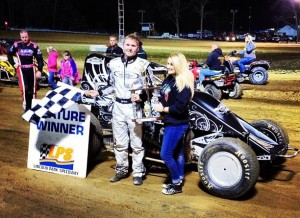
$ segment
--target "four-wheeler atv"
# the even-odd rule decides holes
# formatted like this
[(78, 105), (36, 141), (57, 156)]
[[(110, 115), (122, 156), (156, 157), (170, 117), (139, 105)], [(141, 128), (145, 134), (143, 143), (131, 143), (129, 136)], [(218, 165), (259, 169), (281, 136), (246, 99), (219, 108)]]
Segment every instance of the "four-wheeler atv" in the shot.
[[(260, 120), (256, 121), (251, 124), (246, 121), (234, 113), (217, 99), (206, 93), (196, 91), (194, 96), (190, 104), (190, 127), (185, 137), (186, 153), (186, 162), (197, 164), (198, 171), (201, 182), (208, 192), (216, 196), (224, 198), (233, 199), (242, 196), (254, 187), (259, 177), (261, 163), (269, 163), (272, 164), (286, 158), (293, 157), (297, 155), (299, 151), (290, 147), (288, 136), (283, 128), (274, 121), (266, 120)], [(111, 127), (111, 112), (113, 101), (113, 96), (100, 96), (94, 99), (84, 98), (83, 103), (92, 104), (92, 117), (94, 130), (98, 133), (92, 136), (99, 146), (104, 146), (103, 140), (105, 139), (107, 130)], [(111, 58), (100, 54), (90, 54), (85, 61), (83, 80), (81, 88), (86, 89), (96, 89), (100, 86), (106, 86), (108, 77), (107, 64)], [(159, 153), (164, 132), (164, 124), (160, 119), (159, 121), (143, 122), (143, 136), (142, 140), (146, 150), (146, 159), (153, 161), (161, 162)], [(161, 80), (166, 74), (165, 68), (157, 64), (151, 63), (151, 68), (157, 80)], [(293, 153), (287, 153), (288, 150), (293, 150)], [(264, 166), (273, 166), (268, 164)]]
[[(206, 76), (204, 82), (203, 80), (202, 84), (204, 87), (204, 92), (209, 94), (216, 98), (216, 99), (220, 100), (225, 97), (228, 97), (234, 99), (240, 99), (243, 93), (243, 87), (238, 83), (236, 74), (229, 71), (228, 72), (228, 68), (225, 68), (225, 71), (221, 73), (214, 76)], [(190, 71), (193, 73), (195, 81), (195, 87), (198, 91), (200, 89), (199, 78), (200, 71), (203, 65), (194, 60), (192, 60), (189, 65)]]
[[(15, 69), (9, 62), (7, 56), (7, 51), (12, 44), (13, 42), (3, 39), (1, 39), (0, 42), (0, 81), (9, 82), (18, 83), (17, 73), (16, 73)], [(42, 87), (47, 87), (49, 86), (48, 77), (47, 63), (44, 60), (44, 64), (43, 71), (41, 77), (38, 82), (39, 86)], [(18, 58), (14, 57), (16, 63), (17, 60), (17, 59)], [(37, 66), (36, 62), (35, 65)]]
[[(243, 76), (240, 82), (244, 81), (248, 76), (251, 84), (258, 85), (264, 85), (267, 83), (268, 77), (268, 70), (270, 67), (271, 61), (261, 60), (256, 60), (247, 65), (245, 65), (246, 69), (246, 71), (241, 75)], [(225, 66), (231, 72), (237, 73), (240, 74), (239, 66), (235, 63), (241, 58), (237, 56), (236, 57), (236, 52), (235, 50), (230, 52), (225, 57), (226, 61)]]

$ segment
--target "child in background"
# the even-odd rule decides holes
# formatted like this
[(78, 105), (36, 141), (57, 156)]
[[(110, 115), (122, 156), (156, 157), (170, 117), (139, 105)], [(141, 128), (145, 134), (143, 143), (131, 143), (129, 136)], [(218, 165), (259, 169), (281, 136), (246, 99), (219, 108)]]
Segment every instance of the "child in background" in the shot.
[(61, 66), (59, 75), (62, 80), (62, 82), (67, 84), (71, 86), (73, 86), (74, 81), (77, 73), (77, 67), (75, 62), (72, 58), (71, 53), (68, 51), (64, 51), (63, 54), (63, 58), (61, 61)]
[(54, 78), (57, 73), (57, 61), (59, 54), (54, 47), (50, 46), (47, 46), (48, 58), (47, 64), (49, 75), (48, 80), (50, 85), (54, 90), (57, 86), (55, 82), (54, 83)]

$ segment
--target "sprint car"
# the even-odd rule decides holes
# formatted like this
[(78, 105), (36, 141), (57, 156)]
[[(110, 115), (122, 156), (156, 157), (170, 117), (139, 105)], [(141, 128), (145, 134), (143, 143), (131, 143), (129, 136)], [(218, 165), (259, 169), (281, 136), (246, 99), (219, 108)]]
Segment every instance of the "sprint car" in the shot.
[[(275, 121), (266, 119), (254, 121), (251, 124), (231, 111), (227, 106), (207, 93), (196, 91), (194, 96), (190, 103), (190, 114), (189, 129), (185, 136), (185, 155), (187, 164), (196, 164), (201, 182), (208, 192), (218, 197), (230, 199), (236, 199), (248, 193), (255, 185), (258, 179), (262, 167), (271, 167), (275, 164), (280, 164), (288, 158), (296, 157), (299, 152), (298, 148), (292, 148), (289, 144), (289, 138), (287, 133), (283, 127)], [(92, 130), (89, 157), (97, 154), (101, 148), (112, 148), (107, 145), (107, 138), (112, 138), (111, 129), (112, 108), (114, 101), (114, 96), (99, 96), (96, 98), (83, 98), (83, 103), (92, 105)], [(88, 55), (85, 61), (83, 79), (81, 85), (81, 89), (87, 90), (92, 89), (98, 89), (98, 87), (107, 85), (108, 72), (107, 64), (113, 57), (95, 53)], [(164, 125), (162, 120), (157, 121), (143, 122), (143, 142), (146, 152), (145, 159), (153, 161), (158, 163), (162, 162), (159, 155), (164, 131)], [(163, 66), (154, 63), (150, 63), (150, 68), (156, 76), (157, 79), (163, 79), (166, 74), (166, 70)]]

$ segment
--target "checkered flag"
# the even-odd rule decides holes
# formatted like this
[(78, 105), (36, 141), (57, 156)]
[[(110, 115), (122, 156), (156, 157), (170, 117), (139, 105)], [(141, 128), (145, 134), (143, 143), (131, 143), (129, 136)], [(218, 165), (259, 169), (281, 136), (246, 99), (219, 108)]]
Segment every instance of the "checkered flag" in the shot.
[(73, 105), (81, 100), (81, 97), (84, 93), (84, 91), (79, 89), (60, 82), (58, 84), (58, 88), (55, 89), (48, 92), (44, 98), (39, 101), (39, 103), (29, 110), (22, 116), (24, 120), (31, 122), (35, 124), (38, 124), (40, 119), (43, 118), (47, 118), (54, 114), (58, 113), (63, 110)]
[(47, 144), (45, 144), (45, 143), (41, 145), (40, 150), (40, 159), (45, 159), (49, 153), (51, 147), (55, 145)]

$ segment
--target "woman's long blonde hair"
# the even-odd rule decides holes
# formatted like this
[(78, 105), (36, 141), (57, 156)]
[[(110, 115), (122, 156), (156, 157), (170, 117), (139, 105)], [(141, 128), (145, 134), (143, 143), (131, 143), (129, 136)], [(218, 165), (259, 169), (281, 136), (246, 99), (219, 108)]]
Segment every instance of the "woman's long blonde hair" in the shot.
[(185, 56), (181, 53), (173, 53), (175, 54), (170, 54), (168, 61), (170, 63), (174, 66), (175, 71), (175, 75), (176, 83), (178, 90), (181, 91), (185, 88), (184, 87), (190, 88), (192, 94), (191, 98), (194, 94), (194, 79), (193, 75), (189, 70), (189, 68), (187, 60)]
[(247, 37), (245, 38), (249, 40), (247, 41), (253, 43), (253, 39), (251, 35), (249, 34), (248, 34), (244, 37)]

